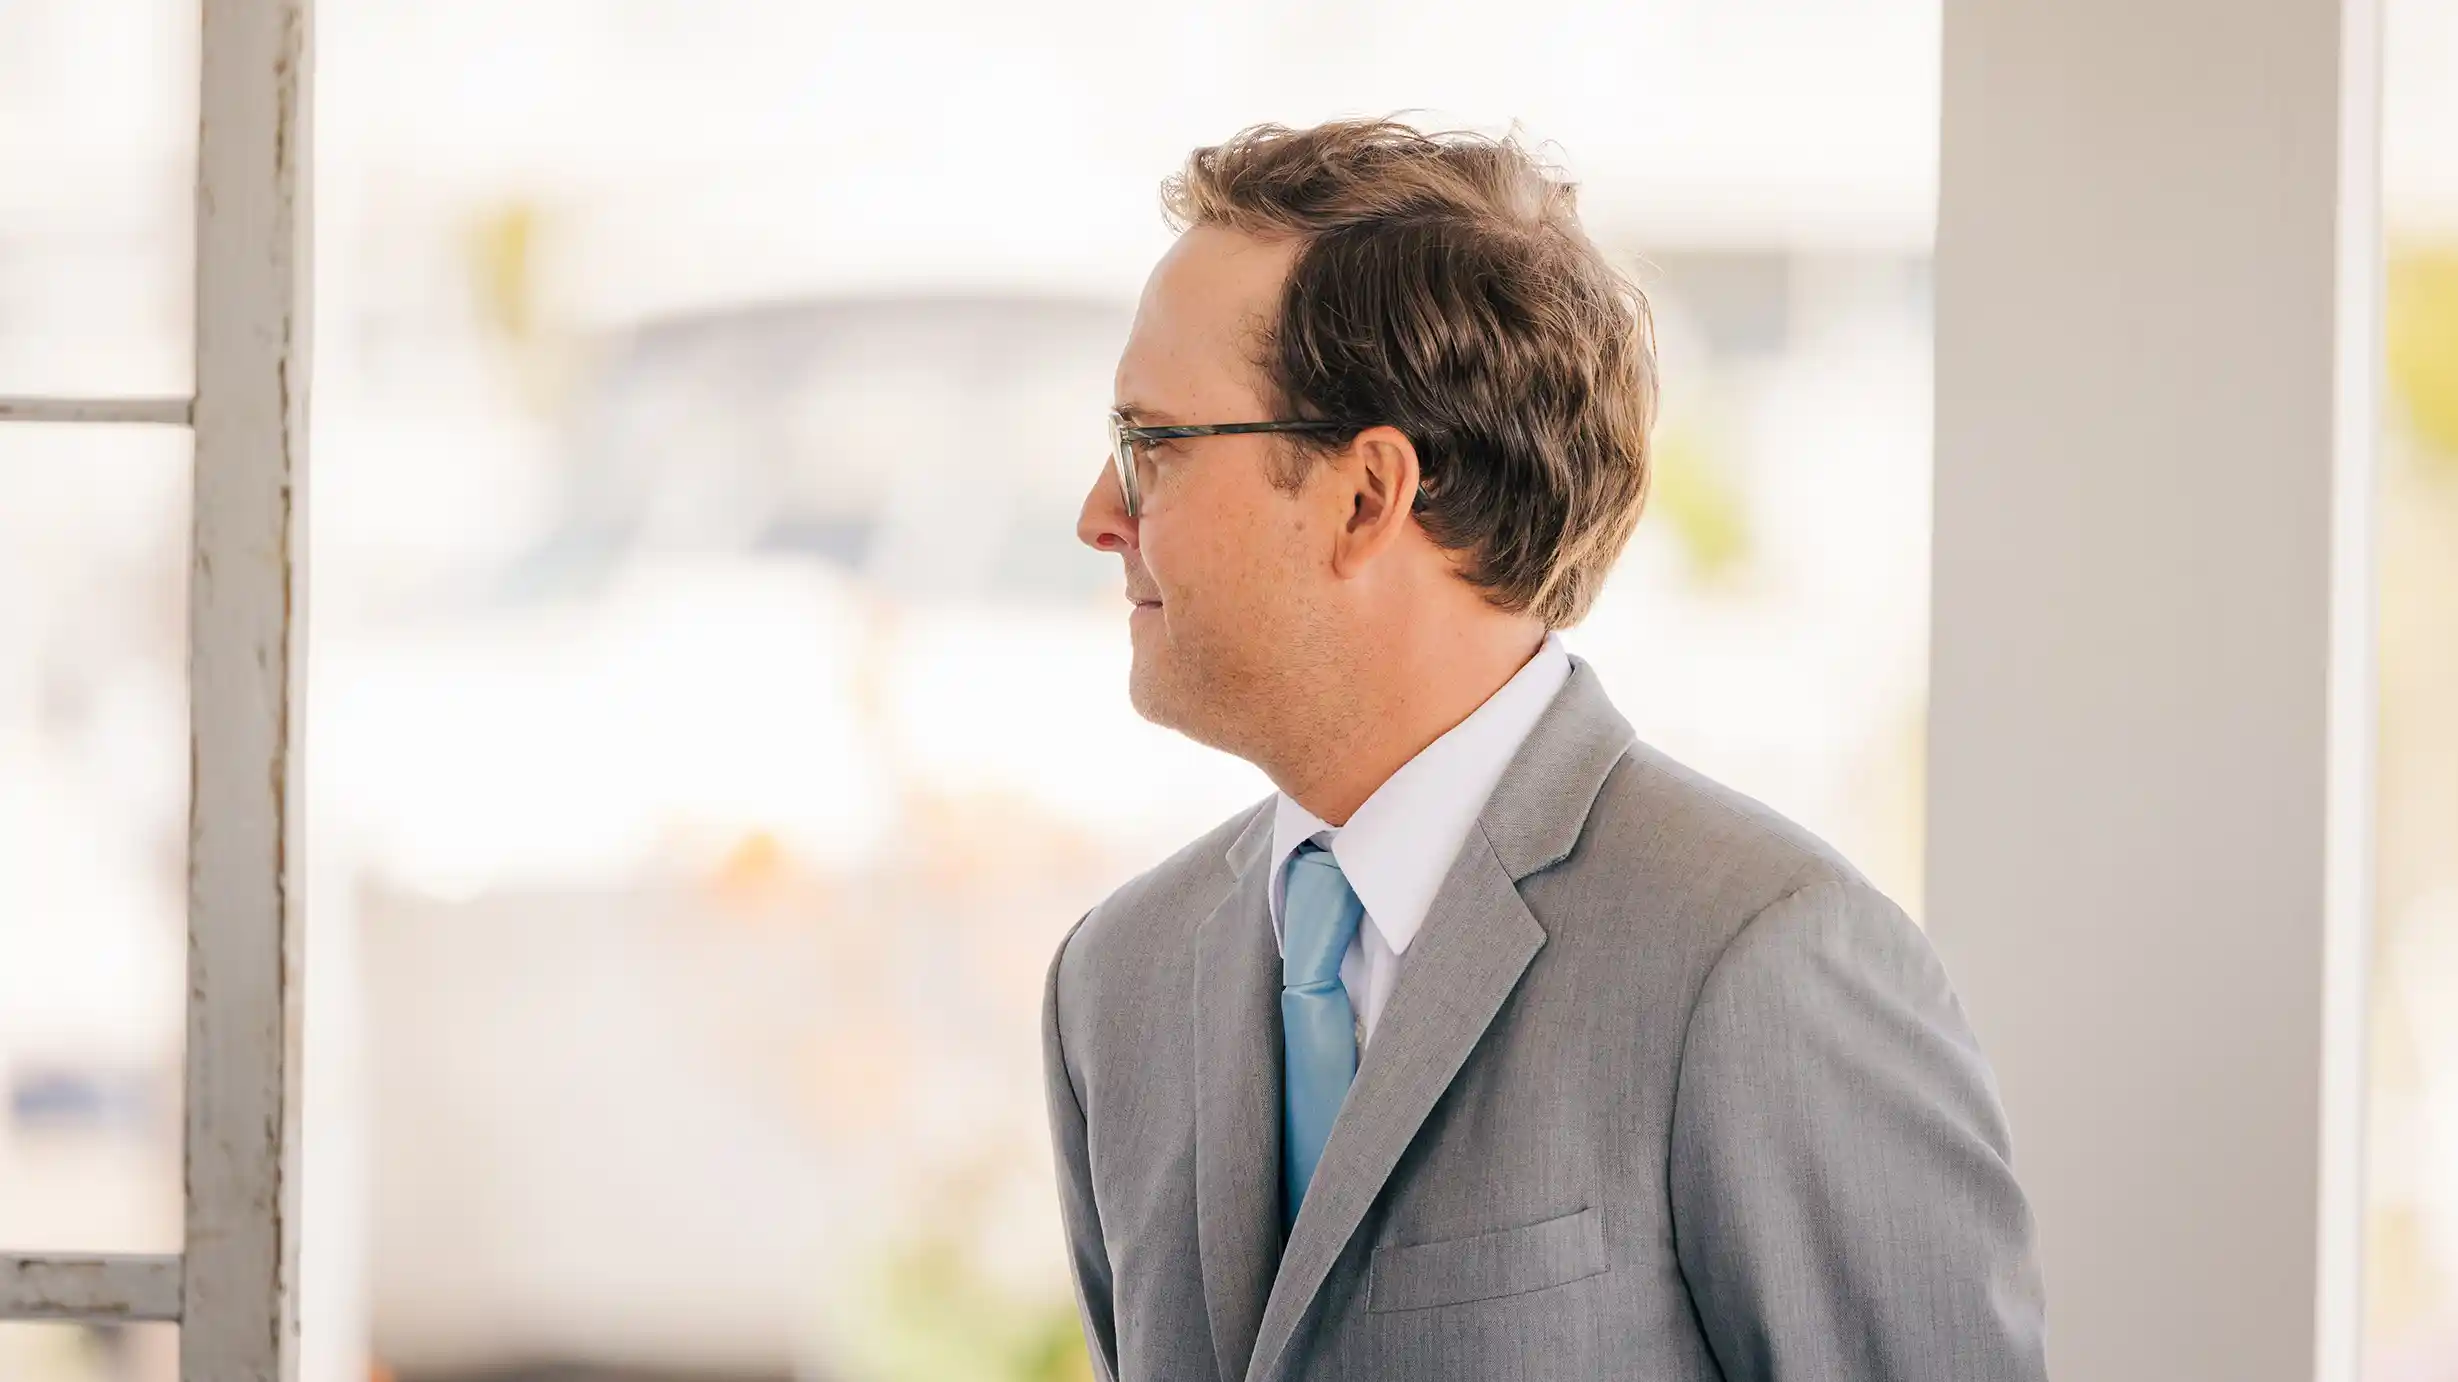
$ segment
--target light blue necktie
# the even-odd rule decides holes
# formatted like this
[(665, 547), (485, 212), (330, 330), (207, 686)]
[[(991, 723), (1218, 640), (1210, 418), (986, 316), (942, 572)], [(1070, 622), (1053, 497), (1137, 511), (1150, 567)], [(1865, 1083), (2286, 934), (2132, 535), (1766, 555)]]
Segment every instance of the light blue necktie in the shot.
[(1354, 1008), (1339, 975), (1340, 964), (1356, 935), (1364, 909), (1333, 856), (1310, 843), (1292, 857), (1285, 882), (1283, 929), (1284, 1126), (1283, 1133), (1284, 1228), (1294, 1223), (1339, 1110), (1356, 1075), (1358, 1055)]

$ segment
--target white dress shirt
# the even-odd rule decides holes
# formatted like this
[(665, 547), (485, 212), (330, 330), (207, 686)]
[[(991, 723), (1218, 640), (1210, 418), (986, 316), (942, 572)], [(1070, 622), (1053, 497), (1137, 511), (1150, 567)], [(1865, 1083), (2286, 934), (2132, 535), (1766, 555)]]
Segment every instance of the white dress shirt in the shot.
[(1310, 839), (1330, 850), (1364, 907), (1364, 919), (1341, 964), (1340, 976), (1357, 1012), (1361, 1052), (1397, 982), (1405, 956), (1455, 858), (1509, 763), (1570, 675), (1570, 658), (1557, 637), (1549, 635), (1533, 657), (1477, 710), (1398, 769), (1339, 828), (1328, 825), (1284, 793), (1276, 801), (1270, 907), (1276, 945), (1281, 941), (1286, 864), (1293, 853)]

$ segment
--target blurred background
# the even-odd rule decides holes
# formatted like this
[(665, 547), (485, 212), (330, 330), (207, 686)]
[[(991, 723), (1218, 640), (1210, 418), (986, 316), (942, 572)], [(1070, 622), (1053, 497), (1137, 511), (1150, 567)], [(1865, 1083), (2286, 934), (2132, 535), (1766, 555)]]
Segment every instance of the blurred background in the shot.
[[(1072, 541), (1128, 311), (1167, 235), (1154, 190), (1188, 150), (1250, 123), (1405, 110), (1546, 142), (1581, 182), (1589, 228), (1636, 272), (1656, 306), (1667, 385), (1656, 502), (1597, 613), (1570, 636), (1647, 739), (1826, 834), (1918, 915), (1931, 387), (1928, 255), (1935, 186), (1939, 9), (1919, 0), (1528, 0), (1498, 26), (1487, 7), (1380, 0), (824, 6), (781, 0), (323, 0), (318, 12), (305, 1382), (1019, 1382), (1088, 1376), (1059, 1254), (1034, 1036), (1043, 967), (1061, 932), (1114, 885), (1269, 790), (1253, 771), (1140, 723), (1127, 707), (1119, 572)], [(184, 845), (186, 432), (0, 425), (0, 1248), (177, 1250)], [(2458, 1380), (2458, 80), (2458, 0), (2390, 0), (2380, 888), (2374, 1009), (2368, 1378)], [(196, 16), (181, 0), (15, 0), (0, 8), (0, 393), (184, 394), (188, 388)], [(175, 1332), (0, 1323), (0, 1380), (168, 1382)]]

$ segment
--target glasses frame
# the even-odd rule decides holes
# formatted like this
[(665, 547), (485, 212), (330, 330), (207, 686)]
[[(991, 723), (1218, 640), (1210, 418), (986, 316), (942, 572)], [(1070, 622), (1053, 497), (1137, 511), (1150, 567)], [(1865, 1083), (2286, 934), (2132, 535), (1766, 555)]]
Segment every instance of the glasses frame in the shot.
[(1217, 436), (1265, 433), (1306, 433), (1333, 434), (1359, 430), (1351, 425), (1325, 420), (1286, 420), (1200, 425), (1141, 426), (1133, 425), (1123, 413), (1112, 409), (1107, 418), (1111, 441), (1113, 466), (1120, 484), (1128, 517), (1141, 518), (1142, 502), (1135, 453), (1138, 447), (1152, 442)]

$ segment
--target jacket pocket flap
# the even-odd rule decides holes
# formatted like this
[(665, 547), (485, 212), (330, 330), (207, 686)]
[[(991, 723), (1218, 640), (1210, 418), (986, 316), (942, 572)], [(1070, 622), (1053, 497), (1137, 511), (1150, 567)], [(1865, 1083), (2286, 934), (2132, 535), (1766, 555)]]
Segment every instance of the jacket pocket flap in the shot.
[(1368, 1308), (1375, 1313), (1427, 1308), (1523, 1294), (1594, 1276), (1607, 1270), (1601, 1219), (1592, 1207), (1532, 1225), (1412, 1246), (1377, 1247), (1371, 1257)]

